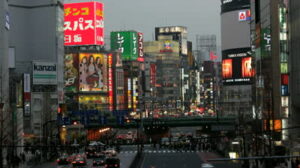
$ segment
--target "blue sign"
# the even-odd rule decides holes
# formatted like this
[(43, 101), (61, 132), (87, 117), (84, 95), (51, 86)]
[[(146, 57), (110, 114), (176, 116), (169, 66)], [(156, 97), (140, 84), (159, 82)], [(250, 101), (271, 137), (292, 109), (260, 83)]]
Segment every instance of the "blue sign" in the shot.
[(281, 92), (282, 96), (288, 96), (288, 86), (286, 85), (282, 85), (281, 88)]

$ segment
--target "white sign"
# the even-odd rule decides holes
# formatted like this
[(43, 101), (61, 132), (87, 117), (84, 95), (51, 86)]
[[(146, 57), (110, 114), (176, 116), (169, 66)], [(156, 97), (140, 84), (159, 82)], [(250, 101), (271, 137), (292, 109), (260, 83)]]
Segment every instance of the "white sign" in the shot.
[(56, 85), (57, 83), (57, 66), (55, 63), (45, 62), (33, 62), (33, 84), (39, 84), (52, 85)]
[(26, 93), (30, 93), (31, 92), (30, 79), (30, 74), (24, 74), (24, 92)]

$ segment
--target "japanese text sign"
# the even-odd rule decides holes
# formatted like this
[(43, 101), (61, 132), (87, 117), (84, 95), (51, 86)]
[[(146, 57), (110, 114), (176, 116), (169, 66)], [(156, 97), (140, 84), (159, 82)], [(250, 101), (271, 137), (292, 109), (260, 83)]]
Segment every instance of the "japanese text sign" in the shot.
[(131, 31), (125, 31), (123, 32), (112, 32), (111, 35), (111, 46), (112, 50), (118, 50), (121, 54), (123, 60), (137, 60), (138, 56), (138, 37), (137, 32)]
[(69, 46), (78, 45), (104, 45), (104, 32), (103, 9), (103, 4), (98, 2), (84, 2), (80, 3), (72, 3), (64, 5), (64, 34), (65, 32), (64, 39), (64, 44)]

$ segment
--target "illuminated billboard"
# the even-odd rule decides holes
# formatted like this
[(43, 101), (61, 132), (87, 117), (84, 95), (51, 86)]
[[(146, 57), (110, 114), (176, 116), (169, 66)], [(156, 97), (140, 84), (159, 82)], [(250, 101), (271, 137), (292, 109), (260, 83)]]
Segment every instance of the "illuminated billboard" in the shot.
[(226, 84), (251, 84), (254, 76), (255, 75), (255, 71), (252, 67), (252, 58), (249, 54), (250, 48), (241, 48), (237, 49), (223, 50), (222, 71), (223, 83)]
[(138, 61), (140, 62), (144, 62), (144, 50), (143, 37), (143, 33), (140, 33), (139, 31), (138, 36)]
[(64, 4), (64, 43), (66, 46), (87, 45), (104, 45), (104, 32), (103, 9), (103, 4), (98, 2), (84, 2), (80, 3), (74, 3)]
[(222, 61), (222, 73), (223, 79), (232, 78), (232, 59), (226, 59)]
[(113, 99), (113, 71), (112, 67), (113, 63), (113, 58), (112, 54), (109, 54), (108, 57), (108, 88), (109, 104), (109, 110), (112, 111), (113, 109), (114, 100)]
[(64, 80), (65, 86), (64, 88), (66, 92), (77, 92), (78, 86), (79, 75), (78, 68), (78, 54), (66, 54), (64, 60)]
[(118, 32), (111, 32), (111, 49), (115, 51), (119, 51), (121, 54), (122, 61), (123, 60), (127, 60), (134, 61), (138, 59), (138, 36), (137, 32), (131, 31), (122, 31)]
[(131, 89), (131, 80), (129, 77), (127, 80), (127, 91), (128, 105), (128, 109), (131, 109), (132, 107), (132, 99), (131, 92), (132, 94)]
[(84, 53), (83, 53), (79, 53), (79, 91), (84, 92), (88, 92), (99, 91), (106, 92), (108, 91), (107, 80), (107, 55), (105, 54)]

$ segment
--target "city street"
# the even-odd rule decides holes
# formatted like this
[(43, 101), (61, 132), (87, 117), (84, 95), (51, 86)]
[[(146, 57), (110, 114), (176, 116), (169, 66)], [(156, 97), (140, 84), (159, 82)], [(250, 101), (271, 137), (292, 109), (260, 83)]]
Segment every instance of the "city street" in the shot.
[[(144, 168), (196, 168), (200, 168), (202, 163), (204, 163), (203, 158), (202, 160), (201, 155), (204, 155), (208, 153), (188, 151), (184, 152), (183, 152), (171, 150), (161, 150), (157, 151), (146, 151), (144, 159), (141, 167)], [(240, 167), (234, 164), (230, 163), (213, 163), (213, 165), (217, 168), (240, 168)]]

